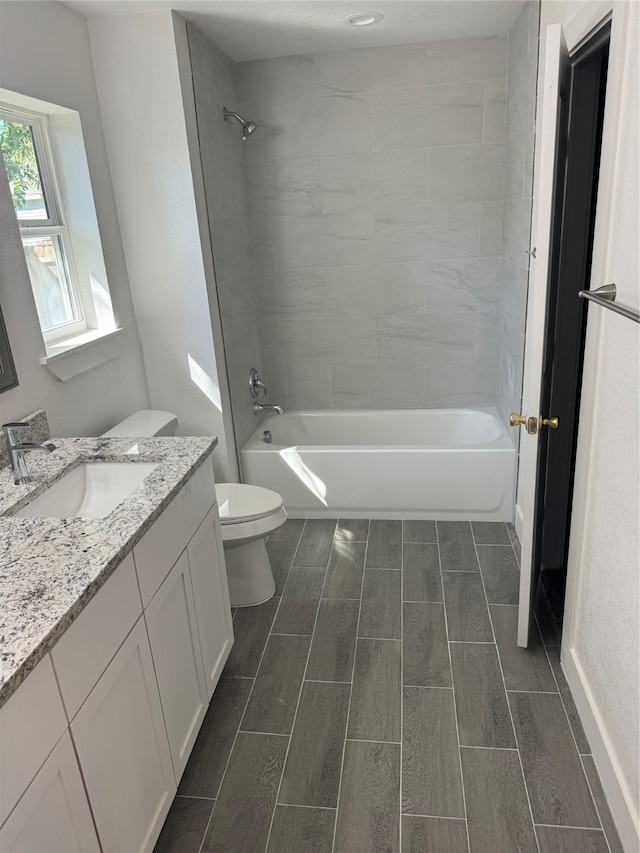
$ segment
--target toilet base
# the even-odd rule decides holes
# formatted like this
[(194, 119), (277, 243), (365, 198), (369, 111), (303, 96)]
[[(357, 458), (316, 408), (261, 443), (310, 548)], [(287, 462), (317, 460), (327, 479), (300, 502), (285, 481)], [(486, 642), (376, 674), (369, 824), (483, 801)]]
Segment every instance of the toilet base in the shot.
[(230, 601), (231, 607), (246, 607), (261, 604), (268, 600), (275, 594), (275, 582), (271, 568), (264, 537), (233, 547), (224, 546), (224, 550)]

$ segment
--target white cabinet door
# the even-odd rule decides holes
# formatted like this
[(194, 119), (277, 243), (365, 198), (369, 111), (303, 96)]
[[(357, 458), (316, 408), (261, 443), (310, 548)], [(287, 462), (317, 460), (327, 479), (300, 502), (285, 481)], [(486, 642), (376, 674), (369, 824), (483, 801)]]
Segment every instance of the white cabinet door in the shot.
[(146, 609), (145, 616), (176, 778), (180, 779), (207, 709), (208, 701), (187, 555), (185, 550)]
[(193, 587), (199, 635), (209, 698), (212, 696), (233, 643), (233, 632), (226, 571), (219, 524), (217, 505), (213, 506), (188, 544), (187, 550)]
[(92, 853), (100, 850), (75, 754), (69, 733), (66, 731), (0, 831), (0, 849), (5, 853)]
[(152, 850), (176, 791), (176, 785), (144, 618), (140, 618), (72, 722), (71, 728), (102, 848), (107, 853), (124, 853)]

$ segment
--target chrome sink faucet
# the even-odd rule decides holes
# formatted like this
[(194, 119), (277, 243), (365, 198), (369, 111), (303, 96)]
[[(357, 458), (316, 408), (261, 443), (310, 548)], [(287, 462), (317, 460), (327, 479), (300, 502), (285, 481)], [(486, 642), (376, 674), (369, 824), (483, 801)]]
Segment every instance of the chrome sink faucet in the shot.
[(284, 408), (279, 404), (259, 404), (256, 400), (253, 404), (253, 411), (256, 416), (263, 413), (268, 412), (274, 412), (280, 415), (284, 414)]
[(19, 485), (31, 483), (31, 477), (28, 471), (25, 454), (30, 451), (37, 450), (51, 452), (56, 449), (56, 445), (50, 441), (46, 441), (41, 444), (22, 441), (21, 434), (22, 430), (31, 426), (33, 422), (29, 421), (4, 423), (2, 427), (5, 434), (7, 449), (14, 476), (14, 484)]

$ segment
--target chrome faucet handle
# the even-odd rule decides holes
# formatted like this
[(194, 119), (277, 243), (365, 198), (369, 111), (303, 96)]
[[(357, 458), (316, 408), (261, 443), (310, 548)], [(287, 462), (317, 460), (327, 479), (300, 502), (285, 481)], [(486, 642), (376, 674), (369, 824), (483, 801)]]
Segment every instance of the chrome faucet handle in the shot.
[(251, 368), (249, 378), (249, 386), (251, 395), (255, 400), (258, 396), (261, 389), (267, 397), (268, 393), (265, 383), (260, 378), (256, 368)]
[(10, 422), (2, 424), (2, 428), (6, 435), (7, 442), (12, 445), (17, 445), (21, 444), (20, 430), (32, 426), (34, 422), (32, 421), (20, 421), (18, 422)]

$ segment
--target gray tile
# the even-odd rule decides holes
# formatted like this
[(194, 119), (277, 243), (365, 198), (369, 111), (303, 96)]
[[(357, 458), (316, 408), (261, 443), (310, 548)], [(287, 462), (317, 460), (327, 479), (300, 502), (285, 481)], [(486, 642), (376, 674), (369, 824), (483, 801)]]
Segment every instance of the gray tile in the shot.
[(426, 77), (429, 83), (446, 83), (470, 80), (485, 80), (498, 77), (506, 77), (507, 69), (508, 37), (504, 36), (489, 36), (482, 38), (468, 38), (434, 41), (427, 43), (427, 68)]
[(479, 573), (467, 572), (444, 572), (443, 578), (444, 595), (447, 619), (449, 640), (460, 642), (493, 642), (493, 636), (481, 577)]
[(483, 142), (504, 142), (506, 138), (506, 89), (507, 79), (499, 79), (485, 80), (484, 87), (484, 117)]
[(219, 681), (178, 787), (178, 793), (183, 796), (216, 798), (223, 774), (253, 683), (251, 679), (223, 678)]
[(549, 647), (547, 651), (548, 656), (565, 709), (579, 752), (583, 755), (591, 754), (591, 749), (578, 714), (570, 689), (565, 677), (561, 664), (559, 647)]
[(536, 826), (536, 832), (538, 839), (540, 853), (609, 853), (609, 848), (602, 830), (581, 829), (561, 827)]
[(580, 760), (564, 712), (560, 696), (556, 694), (528, 693), (510, 693), (509, 698), (534, 820), (542, 824), (577, 826), (586, 828), (599, 827), (599, 821)]
[(227, 676), (253, 678), (256, 674), (280, 600), (279, 598), (273, 598), (263, 604), (252, 607), (246, 607), (238, 608), (233, 623), (235, 640), (223, 672)]
[(399, 853), (399, 808), (398, 793), (400, 782), (400, 744), (351, 742), (347, 740), (340, 798), (338, 810), (334, 853)]
[[(387, 264), (378, 264), (354, 267), (335, 267), (324, 269), (329, 314), (336, 317), (379, 316), (405, 311), (424, 313), (425, 302), (424, 283), (424, 264), (417, 262), (411, 263), (400, 262)], [(367, 388), (369, 384), (367, 375), (361, 375), (360, 380)]]
[(386, 47), (361, 48), (315, 55), (315, 62), (318, 93), (370, 91), (404, 88), (423, 85), (425, 79), (427, 56), (427, 44), (410, 44)]
[(282, 526), (278, 528), (269, 536), (269, 540), (292, 540), (299, 541), (305, 523), (305, 519), (292, 518), (288, 518)]
[[(422, 398), (420, 390), (423, 386), (424, 365), (404, 363), (400, 361), (356, 364), (345, 366), (333, 366), (331, 371), (334, 403), (336, 408), (379, 409), (383, 407), (387, 409), (410, 408), (421, 404)], [(363, 304), (369, 306), (366, 295)]]
[(476, 555), (475, 546), (470, 523), (465, 521), (438, 521), (437, 528), (441, 557), (442, 571), (480, 571)]
[(336, 539), (329, 563), (328, 570), (323, 591), (323, 597), (330, 598), (343, 598), (360, 599), (361, 594), (366, 546), (366, 542), (347, 542)]
[(204, 836), (214, 804), (214, 800), (177, 797), (173, 802), (157, 842), (154, 848), (154, 853), (199, 853)]
[(283, 634), (301, 634), (312, 635), (318, 606), (325, 578), (326, 568), (319, 568), (292, 566), (282, 596), (280, 605), (272, 629), (272, 633)]
[(336, 520), (330, 519), (307, 519), (294, 560), (295, 566), (314, 567), (321, 567), (325, 568), (328, 564), (336, 526)]
[(521, 547), (520, 541), (513, 524), (507, 522), (507, 527), (512, 546), (513, 546), (518, 562), (520, 565)]
[(289, 734), (291, 730), (308, 653), (311, 637), (272, 635), (269, 639), (256, 679), (254, 687), (240, 727), (245, 731)]
[(340, 266), (366, 264), (373, 260), (374, 238), (374, 219), (371, 211), (366, 209), (353, 212), (333, 212), (308, 215), (273, 216), (271, 237), (280, 268), (287, 269), (329, 266)]
[(454, 643), (450, 646), (460, 744), (466, 746), (502, 748), (515, 748), (516, 744), (496, 648), (493, 644), (476, 644)]
[(400, 742), (401, 733), (401, 642), (393, 640), (377, 640), (361, 639), (357, 641), (352, 693), (347, 737), (355, 739)]
[(315, 75), (314, 58), (310, 56), (290, 56), (276, 59), (239, 62), (235, 66), (237, 81), (238, 100), (244, 102), (307, 97), (315, 93)]
[(401, 639), (401, 598), (402, 576), (400, 572), (384, 569), (367, 569), (364, 574), (364, 580), (362, 594), (362, 602), (358, 632), (358, 637), (389, 639)]
[(444, 610), (443, 604), (433, 603), (404, 603), (403, 608), (403, 629), (404, 633), (403, 660), (403, 683), (406, 685), (428, 687), (448, 687), (452, 685)]
[(477, 545), (511, 545), (511, 540), (505, 523), (501, 522), (482, 522), (472, 521), (471, 525), (474, 539)]
[(375, 258), (378, 263), (387, 263), (413, 261), (432, 261), (478, 256), (480, 204), (469, 204), (441, 204), (428, 207), (403, 207), (379, 209), (374, 212), (374, 230)]
[(309, 119), (309, 153), (326, 156), (332, 154), (359, 153), (368, 153), (371, 149), (371, 98), (368, 92), (362, 93), (341, 93), (325, 94), (319, 97), (308, 99), (307, 104)]
[(516, 644), (518, 612), (517, 606), (491, 606), (490, 611), (507, 690), (540, 691), (556, 692), (556, 685), (535, 623), (531, 628), (528, 648), (520, 648)]
[(306, 678), (321, 681), (341, 681), (350, 682), (352, 677), (359, 609), (359, 602), (355, 600), (321, 599), (307, 669)]
[(443, 601), (442, 592), (438, 546), (434, 544), (404, 543), (403, 548), (403, 600), (419, 602), (439, 602)]
[(476, 331), (476, 323), (474, 315), (470, 312), (457, 312), (451, 311), (445, 314), (417, 314), (399, 313), (377, 318), (376, 325), (376, 336), (378, 352), (378, 359), (382, 362), (406, 363), (411, 362), (427, 362), (437, 357), (446, 360), (467, 362), (475, 357)]
[(519, 600), (519, 589), (520, 575), (513, 548), (510, 544), (506, 546), (496, 545), (477, 545), (477, 552), (488, 603), (502, 605), (517, 605)]
[(465, 814), (462, 789), (453, 690), (404, 687), (403, 693), (402, 810), (403, 814), (412, 814), (464, 818)]
[(526, 794), (518, 753), (513, 751), (461, 748), (461, 755), (471, 853), (537, 853), (537, 846)]
[(366, 568), (401, 569), (402, 549), (402, 522), (398, 520), (384, 520), (374, 519), (370, 523), (368, 547), (366, 558)]
[(445, 204), (502, 201), (503, 193), (505, 151), (504, 142), (489, 144), (459, 145), (427, 149), (427, 204)]
[(465, 309), (472, 311), (495, 311), (499, 308), (501, 294), (504, 288), (504, 274), (500, 258), (482, 257), (473, 259), (449, 260), (430, 263), (425, 266), (426, 308), (431, 313), (443, 313)]
[(288, 745), (288, 738), (283, 736), (239, 732), (202, 849), (202, 853), (256, 853), (265, 849)]
[(611, 815), (607, 801), (598, 774), (594, 761), (591, 755), (582, 755), (582, 761), (603, 828), (610, 848), (611, 853), (624, 853), (623, 847)]
[(332, 847), (336, 812), (332, 809), (320, 809), (278, 805), (276, 809), (268, 847), (266, 853), (301, 853), (301, 851), (312, 851), (316, 853), (331, 853)]
[(425, 853), (425, 851), (434, 851), (434, 853), (468, 853), (467, 830), (465, 820), (423, 817), (402, 815), (402, 853)]
[(424, 147), (413, 150), (386, 151), (381, 153), (374, 153), (372, 159), (372, 184), (373, 204), (378, 208), (425, 206), (427, 198), (426, 156)]
[(338, 522), (334, 539), (347, 542), (366, 542), (368, 537), (369, 523), (369, 519), (340, 519)]
[(313, 682), (304, 682), (279, 796), (279, 801), (285, 804), (315, 806), (330, 808), (337, 807), (340, 774), (350, 693), (350, 685)]
[(405, 520), (402, 522), (403, 528), (403, 543), (437, 543), (436, 521), (426, 520)]
[(297, 540), (267, 540), (266, 546), (276, 586), (275, 595), (280, 597), (284, 588), (297, 546)]

